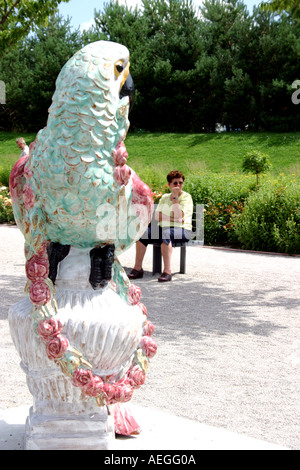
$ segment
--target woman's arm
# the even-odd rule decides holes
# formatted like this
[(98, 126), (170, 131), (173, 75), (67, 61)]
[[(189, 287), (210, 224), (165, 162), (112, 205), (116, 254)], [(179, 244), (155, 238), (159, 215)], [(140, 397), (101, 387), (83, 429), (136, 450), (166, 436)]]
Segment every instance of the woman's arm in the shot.
[(159, 222), (163, 221), (176, 222), (183, 223), (183, 217), (184, 213), (183, 212), (180, 208), (180, 206), (178, 203), (179, 207), (179, 211), (177, 207), (176, 213), (177, 211), (176, 215), (173, 210), (173, 215), (169, 216), (166, 215), (161, 212), (155, 212), (155, 220)]

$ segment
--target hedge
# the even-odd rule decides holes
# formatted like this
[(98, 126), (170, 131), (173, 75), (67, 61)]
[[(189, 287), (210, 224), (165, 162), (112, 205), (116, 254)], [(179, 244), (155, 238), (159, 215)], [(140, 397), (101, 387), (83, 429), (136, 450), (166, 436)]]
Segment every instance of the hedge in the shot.
[[(244, 249), (293, 254), (300, 254), (300, 178), (286, 176), (282, 174), (276, 179), (263, 176), (260, 187), (256, 185), (256, 175), (247, 176), (243, 175), (224, 175), (212, 173), (198, 173), (186, 178), (184, 190), (190, 193), (195, 204), (204, 204), (204, 228), (205, 244), (210, 245), (220, 244), (234, 246)], [(145, 175), (140, 175), (145, 182), (152, 188), (156, 203), (162, 195), (168, 191), (168, 186), (165, 182), (165, 176), (159, 172), (149, 172), (145, 169)], [(0, 223), (9, 222), (14, 222), (11, 202), (8, 188), (0, 183)]]

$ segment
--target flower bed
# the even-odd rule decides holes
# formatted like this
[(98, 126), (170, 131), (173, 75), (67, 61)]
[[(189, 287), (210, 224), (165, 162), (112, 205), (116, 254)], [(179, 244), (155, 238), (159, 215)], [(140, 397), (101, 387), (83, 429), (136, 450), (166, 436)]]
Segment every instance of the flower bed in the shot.
[(2, 183), (0, 183), (0, 223), (14, 223), (14, 218), (11, 199), (9, 189), (7, 186), (2, 185)]

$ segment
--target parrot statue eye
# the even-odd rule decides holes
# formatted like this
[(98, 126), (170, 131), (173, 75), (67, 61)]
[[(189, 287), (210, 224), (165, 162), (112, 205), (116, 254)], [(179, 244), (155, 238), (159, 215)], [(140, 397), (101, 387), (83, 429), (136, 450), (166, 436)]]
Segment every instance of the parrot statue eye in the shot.
[(115, 73), (117, 77), (123, 72), (124, 68), (123, 62), (122, 61), (118, 61), (117, 63), (116, 61), (115, 68)]

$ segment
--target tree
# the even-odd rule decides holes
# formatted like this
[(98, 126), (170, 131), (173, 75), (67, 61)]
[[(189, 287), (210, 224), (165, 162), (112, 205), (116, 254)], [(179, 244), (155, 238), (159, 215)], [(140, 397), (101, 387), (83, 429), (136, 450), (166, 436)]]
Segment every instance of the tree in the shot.
[(242, 168), (244, 172), (248, 172), (256, 174), (257, 182), (257, 186), (259, 186), (259, 178), (261, 173), (269, 171), (271, 168), (271, 163), (268, 155), (258, 151), (251, 151), (246, 154), (244, 158)]
[(69, 2), (69, 0), (6, 0), (0, 2), (0, 54), (26, 36), (35, 26), (39, 26), (47, 24), (47, 19), (56, 12), (58, 5), (62, 2)]
[(105, 33), (110, 40), (120, 42), (129, 48), (131, 55), (131, 70), (136, 89), (136, 103), (133, 108), (130, 120), (132, 125), (152, 130), (177, 130), (188, 131), (195, 126), (200, 127), (196, 116), (198, 81), (196, 63), (201, 53), (201, 43), (200, 22), (196, 15), (195, 8), (190, 0), (143, 0), (143, 9), (132, 9), (113, 1), (106, 5), (103, 12), (96, 13), (95, 20), (99, 32)]
[(253, 95), (256, 104), (255, 119), (256, 129), (261, 129), (277, 131), (299, 131), (300, 119), (298, 108), (291, 102), (292, 90), (292, 83), (300, 74), (300, 23), (293, 20), (290, 15), (283, 13), (278, 17), (259, 8), (255, 8), (253, 14), (253, 25), (247, 46), (249, 51), (244, 54), (249, 58), (244, 70), (249, 74), (253, 87)]
[(300, 5), (299, 0), (272, 0), (268, 3), (262, 3), (262, 5), (261, 5), (264, 10), (269, 11), (280, 14), (281, 13), (285, 11), (295, 18), (300, 19)]
[(237, 0), (212, 0), (204, 3), (202, 10), (206, 26), (204, 30), (205, 38), (205, 51), (200, 60), (199, 69), (206, 73), (209, 82), (208, 95), (212, 98), (204, 103), (208, 113), (218, 122), (233, 130), (247, 128), (259, 130), (289, 131), (300, 129), (300, 117), (297, 108), (291, 101), (292, 91), (292, 83), (300, 74), (300, 25), (292, 19), (290, 15), (283, 13), (280, 17), (259, 8), (254, 8), (253, 15), (249, 16), (244, 4)]
[(18, 47), (7, 50), (0, 61), (0, 79), (6, 83), (6, 105), (0, 105), (0, 126), (6, 130), (17, 129), (27, 131), (37, 131), (46, 125), (48, 115), (48, 111), (55, 88), (55, 81), (62, 67), (73, 54), (84, 45), (80, 31), (72, 32), (69, 20), (63, 20), (59, 15), (51, 18), (49, 25), (38, 28), (35, 35), (29, 37), (18, 43)]
[(300, 116), (298, 108), (292, 100), (294, 83), (300, 76), (300, 22), (285, 12), (279, 15), (255, 7), (251, 16), (241, 0), (209, 0), (204, 3), (199, 14), (191, 0), (143, 0), (143, 7), (130, 8), (112, 0), (104, 6), (103, 12), (95, 12), (95, 28), (83, 33), (77, 32), (71, 34), (69, 24), (55, 18), (46, 25), (36, 28), (35, 32), (2, 53), (0, 64), (0, 80), (6, 84), (6, 105), (0, 105), (0, 126), (6, 129), (20, 128), (37, 130), (45, 124), (58, 73), (63, 65), (74, 52), (87, 43), (101, 39), (119, 42), (128, 47), (131, 55), (131, 71), (136, 89), (135, 104), (130, 114), (131, 129), (138, 128), (154, 131), (185, 132), (214, 132), (217, 122), (231, 129), (248, 129), (275, 131), (296, 131), (300, 129)]
[(206, 112), (211, 115), (211, 126), (213, 131), (217, 122), (226, 125), (227, 129), (244, 129), (253, 119), (253, 100), (251, 96), (252, 84), (249, 75), (245, 70), (248, 57), (244, 55), (245, 44), (249, 41), (249, 35), (251, 28), (251, 19), (243, 2), (239, 0), (210, 0), (204, 2), (201, 10), (205, 23), (203, 30), (205, 45), (205, 51), (199, 62), (199, 72), (206, 73), (206, 80), (209, 85), (209, 92), (210, 100), (205, 103)]

